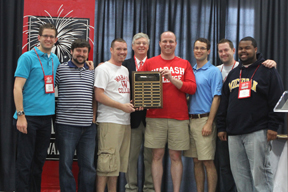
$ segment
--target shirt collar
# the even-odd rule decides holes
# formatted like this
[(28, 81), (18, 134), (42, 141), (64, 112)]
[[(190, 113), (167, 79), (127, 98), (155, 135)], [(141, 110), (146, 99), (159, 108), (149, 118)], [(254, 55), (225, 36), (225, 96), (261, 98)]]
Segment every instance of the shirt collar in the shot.
[[(43, 52), (39, 49), (39, 48), (35, 46), (36, 47), (34, 47), (36, 51), (39, 56), (40, 57), (48, 54)], [(48, 56), (47, 55), (47, 57), (48, 57)]]
[[(135, 56), (137, 64), (138, 66), (140, 62), (140, 60)], [(147, 58), (147, 56), (142, 60), (143, 62), (144, 64)]]
[[(71, 68), (78, 68), (78, 66), (76, 66), (71, 60), (68, 62), (68, 66)], [(89, 67), (86, 63), (85, 61), (84, 66), (84, 68), (87, 69), (89, 69)]]
[[(198, 69), (198, 70), (201, 69), (205, 70), (209, 68), (212, 64), (211, 64), (209, 60), (205, 65)], [(197, 62), (193, 67), (194, 70), (197, 70)]]

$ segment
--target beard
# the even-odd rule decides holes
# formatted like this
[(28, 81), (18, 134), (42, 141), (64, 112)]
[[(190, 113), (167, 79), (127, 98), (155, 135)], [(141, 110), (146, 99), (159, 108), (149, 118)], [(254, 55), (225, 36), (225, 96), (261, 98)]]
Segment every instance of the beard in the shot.
[[(81, 65), (85, 63), (86, 60), (85, 57), (79, 56), (77, 57), (73, 57), (72, 60), (75, 64)], [(79, 59), (77, 58), (83, 58), (82, 62), (80, 59)]]

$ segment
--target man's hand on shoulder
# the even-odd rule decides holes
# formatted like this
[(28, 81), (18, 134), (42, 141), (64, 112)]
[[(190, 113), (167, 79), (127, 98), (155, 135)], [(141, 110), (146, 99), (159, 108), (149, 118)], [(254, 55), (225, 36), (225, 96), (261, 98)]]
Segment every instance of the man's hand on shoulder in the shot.
[(27, 134), (27, 121), (25, 116), (23, 115), (19, 116), (18, 116), (17, 122), (16, 124), (17, 130), (18, 130), (23, 133), (26, 134)]
[(277, 132), (272, 130), (267, 130), (267, 141), (275, 140), (277, 137)]
[(227, 132), (218, 132), (218, 138), (222, 141), (227, 141)]
[(89, 70), (94, 70), (94, 62), (92, 61), (86, 61), (87, 64), (89, 68)]
[(270, 60), (268, 59), (266, 60), (262, 63), (265, 67), (270, 68), (271, 68), (275, 67), (276, 69), (277, 64), (274, 60)]

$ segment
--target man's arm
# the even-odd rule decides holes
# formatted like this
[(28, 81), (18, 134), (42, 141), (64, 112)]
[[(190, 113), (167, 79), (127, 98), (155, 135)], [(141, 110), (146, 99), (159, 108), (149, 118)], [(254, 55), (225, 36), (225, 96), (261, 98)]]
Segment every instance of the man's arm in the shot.
[(207, 121), (202, 130), (202, 134), (203, 136), (207, 136), (211, 134), (212, 132), (212, 128), (213, 122), (217, 112), (220, 102), (221, 96), (217, 95), (215, 95), (213, 99), (212, 104), (210, 110), (209, 116)]
[(171, 75), (171, 71), (167, 69), (163, 69), (159, 71), (161, 72), (160, 73), (173, 84), (176, 88), (181, 89), (181, 88), (183, 84), (184, 83), (180, 80), (172, 77), (174, 76)]
[(284, 114), (282, 113), (275, 113), (273, 110), (276, 104), (284, 91), (284, 87), (280, 76), (276, 69), (272, 69), (271, 71), (270, 69), (270, 86), (268, 96), (268, 104), (269, 108), (268, 119), (269, 117), (268, 124), (267, 137), (267, 141), (273, 140), (277, 138), (277, 130), (279, 126), (279, 124), (284, 124)]
[(104, 93), (104, 89), (95, 87), (95, 97), (96, 101), (97, 101), (107, 106), (108, 106), (119, 109), (127, 113), (130, 113), (135, 111), (132, 104), (131, 103), (127, 103), (123, 104), (119, 102), (113, 100), (106, 95)]
[(196, 91), (196, 86), (197, 88), (195, 77), (191, 66), (189, 62), (187, 60), (188, 64), (188, 66), (185, 71), (185, 75), (183, 81), (179, 79), (175, 78), (171, 75), (171, 71), (167, 69), (164, 69), (160, 70), (161, 74), (167, 79), (177, 88), (181, 91), (188, 94), (193, 95)]
[(93, 113), (93, 118), (92, 123), (96, 123), (96, 122), (97, 116), (96, 118), (97, 114), (97, 102), (93, 93), (92, 105)]
[[(23, 88), (25, 84), (26, 80), (26, 79), (21, 77), (17, 77), (15, 78), (14, 87), (14, 93), (13, 91), (14, 97), (14, 101), (16, 109), (16, 111), (24, 111), (23, 104)], [(17, 122), (16, 126), (19, 131), (23, 133), (27, 134), (27, 121), (25, 115), (20, 115), (22, 116), (18, 116)]]

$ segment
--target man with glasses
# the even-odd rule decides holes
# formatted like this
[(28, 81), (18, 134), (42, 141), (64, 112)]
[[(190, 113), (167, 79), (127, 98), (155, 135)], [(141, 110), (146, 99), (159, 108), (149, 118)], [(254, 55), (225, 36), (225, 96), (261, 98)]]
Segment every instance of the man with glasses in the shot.
[(171, 161), (171, 172), (174, 192), (179, 192), (180, 188), (183, 168), (181, 156), (183, 150), (189, 149), (189, 134), (188, 125), (189, 121), (186, 94), (194, 94), (196, 90), (196, 84), (194, 75), (190, 64), (188, 61), (175, 56), (175, 51), (177, 43), (175, 34), (169, 30), (161, 34), (159, 44), (161, 51), (160, 55), (147, 60), (141, 69), (141, 71), (158, 71), (162, 73), (163, 96), (163, 108), (147, 110), (146, 120), (145, 143), (144, 142), (145, 147), (152, 148), (153, 153), (152, 168), (153, 181), (156, 192), (161, 192), (161, 187), (163, 172), (163, 168), (162, 164), (166, 144), (168, 141), (169, 154)]
[[(127, 183), (125, 187), (125, 192), (138, 192), (137, 177), (137, 164), (141, 146), (143, 142), (145, 130), (146, 123), (145, 119), (146, 113), (146, 109), (141, 111), (136, 111), (131, 114), (131, 138), (130, 145), (129, 162), (128, 167), (126, 175), (125, 173)], [(150, 40), (147, 34), (143, 33), (138, 33), (134, 35), (132, 42), (132, 48), (134, 52), (134, 57), (131, 58), (124, 61), (122, 65), (126, 67), (129, 71), (129, 76), (130, 84), (132, 81), (132, 71), (138, 71), (140, 67), (144, 64), (147, 58), (147, 54), (149, 47)], [(144, 179), (143, 192), (154, 192), (154, 188), (151, 171), (152, 154), (152, 150), (143, 146), (144, 150), (143, 157), (144, 155), (144, 169), (145, 167), (144, 175), (145, 173)], [(130, 92), (132, 99), (132, 89)]]
[(17, 130), (17, 150), (16, 173), (16, 191), (22, 192), (39, 191), (41, 190), (41, 180), (42, 168), (44, 164), (47, 153), (47, 149), (50, 143), (51, 127), (51, 119), (55, 112), (54, 82), (57, 68), (60, 63), (56, 55), (51, 52), (52, 47), (57, 41), (57, 31), (54, 25), (48, 23), (40, 26), (38, 38), (40, 45), (25, 53), (20, 56), (15, 73), (14, 92), (14, 99), (16, 110), (13, 123)]
[(215, 192), (217, 181), (217, 172), (213, 161), (215, 153), (216, 137), (217, 132), (214, 120), (220, 101), (222, 82), (222, 77), (220, 71), (208, 61), (208, 56), (210, 53), (210, 43), (208, 39), (202, 38), (198, 38), (194, 44), (194, 55), (196, 59), (196, 63), (193, 68), (197, 85), (197, 90), (195, 94), (190, 96), (189, 112), (190, 120), (190, 149), (184, 152), (184, 156), (193, 158), (194, 164), (194, 171), (197, 187), (197, 191), (204, 191), (204, 179), (205, 181), (204, 165), (206, 171), (208, 187), (208, 192)]

